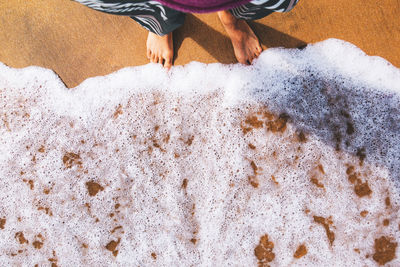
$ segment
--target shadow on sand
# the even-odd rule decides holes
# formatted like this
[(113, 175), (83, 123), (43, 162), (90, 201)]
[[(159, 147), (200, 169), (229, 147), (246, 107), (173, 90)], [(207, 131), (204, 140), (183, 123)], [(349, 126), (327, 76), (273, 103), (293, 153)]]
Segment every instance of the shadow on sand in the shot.
[[(234, 56), (232, 46), (229, 38), (223, 34), (215, 30), (191, 14), (187, 14), (185, 24), (176, 31), (174, 36), (175, 58), (177, 58), (179, 54), (179, 48), (181, 47), (182, 43), (185, 38), (191, 38), (203, 48), (220, 63), (229, 64), (237, 62)], [(301, 48), (306, 46), (307, 44), (303, 41), (265, 25), (253, 21), (249, 23), (262, 44), (269, 48), (275, 47), (296, 48)], [(196, 61), (196, 54), (191, 57)]]

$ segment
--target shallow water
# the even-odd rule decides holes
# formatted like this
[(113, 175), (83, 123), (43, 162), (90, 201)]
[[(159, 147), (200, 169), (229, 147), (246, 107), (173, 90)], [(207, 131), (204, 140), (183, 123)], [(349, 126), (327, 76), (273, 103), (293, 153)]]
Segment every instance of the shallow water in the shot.
[(0, 261), (4, 266), (46, 264), (84, 266), (148, 266), (159, 265), (244, 266), (255, 265), (288, 266), (371, 266), (387, 263), (392, 266), (400, 265), (397, 243), (400, 239), (399, 205), (400, 153), (400, 71), (381, 58), (368, 56), (350, 44), (332, 39), (303, 49), (270, 49), (264, 52), (253, 66), (190, 63), (167, 72), (157, 65), (127, 68), (106, 76), (88, 79), (76, 88), (67, 89), (52, 71), (36, 67), (13, 69), (0, 64)]

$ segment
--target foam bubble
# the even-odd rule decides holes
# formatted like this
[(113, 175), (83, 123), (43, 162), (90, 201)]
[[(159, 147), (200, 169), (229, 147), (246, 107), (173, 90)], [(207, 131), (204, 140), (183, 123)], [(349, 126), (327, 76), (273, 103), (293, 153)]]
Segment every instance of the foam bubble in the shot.
[(14, 69), (0, 64), (0, 261), (4, 265), (114, 265), (118, 266), (177, 265), (270, 265), (285, 266), (358, 265), (400, 264), (397, 246), (399, 236), (400, 112), (400, 71), (381, 58), (367, 56), (357, 48), (342, 41), (332, 39), (303, 49), (268, 49), (252, 66), (192, 63), (185, 66), (175, 67), (169, 72), (154, 64), (121, 70), (106, 76), (91, 78), (75, 88), (67, 89), (53, 72), (37, 67)]

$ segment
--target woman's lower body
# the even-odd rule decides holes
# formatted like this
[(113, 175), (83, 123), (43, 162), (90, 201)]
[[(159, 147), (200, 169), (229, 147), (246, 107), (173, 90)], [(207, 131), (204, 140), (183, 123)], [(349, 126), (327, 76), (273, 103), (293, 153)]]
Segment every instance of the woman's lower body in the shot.
[[(74, 0), (94, 9), (111, 14), (129, 16), (149, 31), (147, 43), (147, 56), (151, 62), (160, 63), (169, 68), (172, 64), (173, 55), (172, 32), (176, 29), (183, 25), (186, 13), (169, 8), (156, 1), (140, 0), (119, 2), (111, 0)], [(260, 19), (274, 12), (288, 12), (297, 4), (298, 0), (254, 0), (247, 4), (228, 10), (218, 12), (218, 15), (232, 42), (235, 51), (235, 55), (239, 62), (245, 64), (250, 64), (254, 58), (258, 57), (262, 50), (257, 37), (245, 21)]]

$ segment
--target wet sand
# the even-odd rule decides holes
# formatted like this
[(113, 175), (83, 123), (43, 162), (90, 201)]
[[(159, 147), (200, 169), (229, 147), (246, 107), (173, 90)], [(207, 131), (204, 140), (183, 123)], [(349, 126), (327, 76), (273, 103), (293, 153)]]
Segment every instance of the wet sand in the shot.
[[(94, 11), (75, 2), (64, 0), (43, 0), (31, 1), (11, 0), (0, 2), (0, 61), (12, 67), (21, 67), (36, 65), (52, 69), (59, 75), (68, 87), (75, 87), (85, 79), (93, 76), (104, 75), (124, 67), (142, 65), (148, 62), (145, 53), (145, 41), (148, 33), (128, 17), (115, 16)], [(400, 21), (398, 17), (400, 10), (400, 2), (396, 0), (385, 0), (377, 2), (353, 1), (338, 0), (334, 3), (320, 0), (301, 0), (294, 10), (287, 14), (274, 14), (251, 24), (265, 47), (299, 47), (333, 37), (353, 43), (368, 54), (383, 57), (396, 66), (400, 67)], [(194, 60), (206, 63), (216, 62), (229, 63), (236, 63), (230, 42), (215, 14), (197, 15), (187, 15), (186, 25), (176, 31), (175, 38), (176, 55), (175, 64), (180, 65)]]

